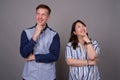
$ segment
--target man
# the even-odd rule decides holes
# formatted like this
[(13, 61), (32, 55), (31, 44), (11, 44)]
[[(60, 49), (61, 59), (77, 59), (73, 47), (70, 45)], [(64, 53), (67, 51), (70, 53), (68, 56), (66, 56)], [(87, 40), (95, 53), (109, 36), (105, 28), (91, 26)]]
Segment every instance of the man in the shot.
[(47, 21), (50, 17), (51, 10), (48, 6), (44, 4), (41, 4), (36, 7), (36, 25), (30, 28), (23, 30), (22, 34), (21, 35), (20, 52), (23, 58), (25, 58), (25, 64), (22, 77), (23, 77), (23, 80), (56, 80), (56, 75), (55, 62), (58, 60), (60, 48), (60, 41), (58, 33), (54, 31), (50, 28), (48, 27), (47, 22)]

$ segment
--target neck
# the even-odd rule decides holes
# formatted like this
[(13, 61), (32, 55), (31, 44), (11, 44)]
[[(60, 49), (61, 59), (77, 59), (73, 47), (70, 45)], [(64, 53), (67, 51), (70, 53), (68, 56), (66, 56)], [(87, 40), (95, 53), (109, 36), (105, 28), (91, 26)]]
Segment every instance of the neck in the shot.
[(46, 24), (42, 24), (44, 25), (40, 25), (45, 28), (46, 26)]
[(85, 42), (81, 36), (79, 36), (78, 39), (79, 43), (80, 42), (83, 46)]
[(46, 24), (42, 25), (43, 29), (43, 32), (46, 28)]

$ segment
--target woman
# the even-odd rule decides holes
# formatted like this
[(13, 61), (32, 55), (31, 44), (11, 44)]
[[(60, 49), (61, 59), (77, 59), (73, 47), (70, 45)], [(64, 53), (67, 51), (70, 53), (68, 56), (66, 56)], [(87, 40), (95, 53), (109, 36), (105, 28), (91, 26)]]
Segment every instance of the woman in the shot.
[(71, 34), (69, 42), (66, 47), (66, 62), (69, 67), (69, 80), (100, 80), (99, 73), (96, 63), (98, 56), (99, 52), (100, 54), (100, 48), (99, 50), (98, 44), (97, 42), (90, 39), (88, 35), (88, 32), (86, 26), (81, 20), (78, 20), (74, 22), (72, 26)]

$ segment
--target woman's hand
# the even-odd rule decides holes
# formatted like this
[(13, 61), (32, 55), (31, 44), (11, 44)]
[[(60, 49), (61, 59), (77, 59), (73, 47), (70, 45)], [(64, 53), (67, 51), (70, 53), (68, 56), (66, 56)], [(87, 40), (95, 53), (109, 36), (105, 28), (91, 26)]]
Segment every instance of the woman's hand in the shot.
[(85, 34), (83, 38), (83, 39), (86, 43), (91, 42), (87, 34)]
[(88, 65), (96, 65), (96, 60), (88, 60)]
[(30, 54), (28, 58), (25, 58), (26, 62), (27, 61), (35, 60), (35, 55), (34, 54)]

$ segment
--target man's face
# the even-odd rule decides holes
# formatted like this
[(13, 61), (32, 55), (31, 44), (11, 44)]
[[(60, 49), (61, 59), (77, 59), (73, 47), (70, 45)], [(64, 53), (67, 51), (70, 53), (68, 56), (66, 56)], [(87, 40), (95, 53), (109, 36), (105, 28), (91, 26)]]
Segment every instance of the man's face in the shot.
[(40, 25), (45, 26), (45, 23), (46, 25), (48, 18), (49, 20), (49, 15), (48, 10), (43, 8), (39, 8), (36, 12), (36, 20), (37, 24), (42, 24)]

